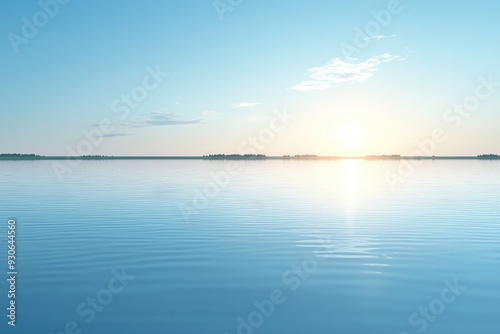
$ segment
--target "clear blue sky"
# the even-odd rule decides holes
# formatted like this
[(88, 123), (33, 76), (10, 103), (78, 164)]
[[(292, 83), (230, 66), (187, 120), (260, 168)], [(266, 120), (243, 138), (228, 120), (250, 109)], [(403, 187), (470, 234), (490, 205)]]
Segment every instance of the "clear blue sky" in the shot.
[[(256, 152), (271, 155), (294, 154), (343, 155), (386, 154), (408, 154), (418, 148), (416, 141), (428, 139), (436, 128), (443, 129), (446, 140), (436, 144), (432, 153), (438, 155), (500, 153), (500, 86), (482, 86), (480, 78), (500, 83), (500, 21), (498, 17), (500, 5), (497, 1), (458, 1), (401, 0), (398, 7), (388, 1), (268, 0), (219, 1), (215, 7), (212, 0), (84, 1), (73, 0), (54, 8), (54, 0), (41, 1), (5, 1), (0, 16), (0, 59), (1, 93), (0, 152), (12, 152), (65, 155), (68, 147), (76, 148), (86, 138), (81, 132), (100, 129), (95, 125), (105, 118), (115, 126), (98, 144), (92, 145), (90, 154), (131, 155), (193, 155), (215, 153), (237, 153), (243, 143), (249, 148), (248, 137), (265, 133), (273, 116), (273, 110), (285, 108), (296, 117), (270, 139), (258, 140)], [(169, 73), (157, 85), (153, 78), (146, 78), (150, 88), (143, 99), (126, 115), (113, 109), (124, 105), (120, 99), (134, 90), (139, 93), (149, 69)], [(471, 106), (467, 117), (447, 110), (465, 102)], [(371, 11), (390, 13), (390, 21), (375, 22)], [(356, 53), (346, 54), (346, 44), (357, 48)], [(41, 13), (44, 6), (52, 15)], [(356, 37), (356, 28), (365, 33)], [(479, 88), (481, 99), (475, 97)], [(38, 30), (35, 36), (30, 27)]]

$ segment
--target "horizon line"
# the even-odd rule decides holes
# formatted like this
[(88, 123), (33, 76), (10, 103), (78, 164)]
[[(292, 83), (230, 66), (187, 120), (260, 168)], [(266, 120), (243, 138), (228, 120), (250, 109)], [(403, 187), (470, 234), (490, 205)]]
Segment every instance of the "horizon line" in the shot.
[(273, 155), (269, 156), (262, 154), (247, 154), (243, 155), (237, 154), (221, 154), (199, 155), (166, 155), (136, 156), (120, 155), (116, 156), (108, 155), (92, 155), (70, 156), (45, 156), (33, 154), (3, 153), (0, 156), (0, 160), (119, 160), (134, 159), (138, 160), (142, 159), (147, 160), (176, 159), (180, 160), (184, 159), (189, 160), (264, 160), (268, 159), (273, 160), (358, 160), (424, 160), (447, 159), (465, 159), (469, 160), (473, 159), (482, 160), (500, 160), (500, 155), (494, 154), (466, 155), (417, 156), (387, 155), (373, 155), (351, 156), (322, 156), (309, 154), (303, 155)]

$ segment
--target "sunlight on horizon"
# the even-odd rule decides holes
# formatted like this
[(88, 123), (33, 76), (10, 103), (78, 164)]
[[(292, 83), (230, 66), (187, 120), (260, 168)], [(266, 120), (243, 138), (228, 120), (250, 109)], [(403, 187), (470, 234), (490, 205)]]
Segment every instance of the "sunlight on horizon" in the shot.
[(354, 123), (350, 123), (352, 124), (347, 124), (342, 127), (337, 139), (338, 145), (347, 155), (355, 155), (356, 152), (362, 148), (363, 144), (364, 135), (362, 130), (360, 126)]

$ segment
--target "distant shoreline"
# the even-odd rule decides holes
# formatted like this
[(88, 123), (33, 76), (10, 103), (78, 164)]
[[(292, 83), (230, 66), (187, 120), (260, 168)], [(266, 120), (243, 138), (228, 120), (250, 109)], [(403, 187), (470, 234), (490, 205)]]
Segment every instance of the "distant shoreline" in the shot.
[(51, 160), (207, 160), (211, 161), (232, 160), (244, 160), (248, 161), (267, 160), (356, 160), (500, 160), (500, 156), (489, 155), (477, 156), (265, 156), (261, 155), (257, 156), (244, 156), (230, 155), (226, 156), (222, 155), (218, 156), (34, 156), (30, 155), (24, 156), (0, 156), (0, 161), (28, 161)]

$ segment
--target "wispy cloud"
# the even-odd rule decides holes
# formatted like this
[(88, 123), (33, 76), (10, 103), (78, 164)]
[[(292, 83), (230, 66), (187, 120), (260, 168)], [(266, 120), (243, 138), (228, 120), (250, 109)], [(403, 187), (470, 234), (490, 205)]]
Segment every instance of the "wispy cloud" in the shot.
[(306, 91), (328, 89), (331, 85), (331, 83), (339, 83), (351, 81), (363, 82), (380, 71), (379, 67), (382, 63), (386, 63), (398, 60), (405, 60), (399, 56), (386, 53), (378, 56), (368, 58), (366, 61), (358, 62), (358, 59), (349, 59), (335, 58), (327, 64), (321, 67), (316, 67), (308, 69), (307, 71), (309, 79), (292, 87), (290, 89), (301, 91)]
[(172, 113), (159, 111), (155, 111), (148, 114), (140, 121), (133, 121), (126, 123), (120, 125), (133, 128), (139, 128), (157, 126), (185, 125), (186, 124), (197, 124), (204, 123), (203, 119), (199, 118), (191, 119), (181, 119), (179, 114)]
[(104, 134), (103, 137), (106, 138), (119, 137), (128, 136), (132, 136), (136, 134), (121, 133), (117, 133), (115, 134)]
[(243, 102), (241, 103), (236, 103), (232, 105), (232, 108), (240, 108), (251, 107), (261, 104), (259, 103), (255, 103)]
[(292, 87), (291, 88), (291, 89), (301, 91), (306, 91), (321, 90), (326, 89), (330, 87), (330, 84), (326, 82), (308, 80), (303, 82)]
[(364, 38), (363, 40), (370, 40), (372, 39), (377, 40), (381, 40), (387, 38), (393, 38), (398, 36), (396, 35), (383, 35), (379, 34), (377, 35), (376, 35)]
[(203, 111), (201, 114), (201, 115), (203, 118), (204, 119), (214, 119), (218, 117), (218, 113), (214, 111)]

